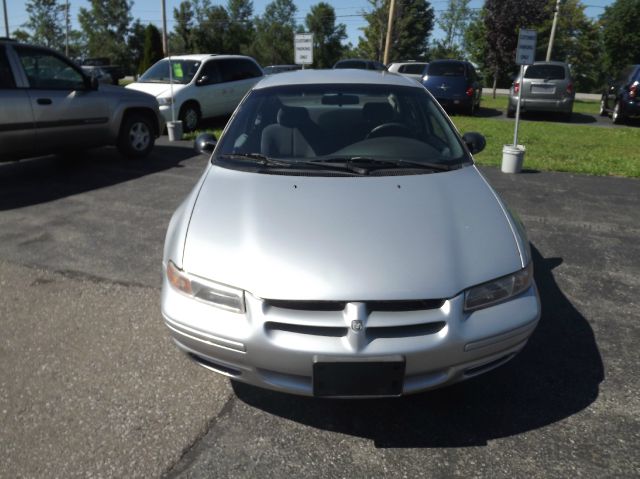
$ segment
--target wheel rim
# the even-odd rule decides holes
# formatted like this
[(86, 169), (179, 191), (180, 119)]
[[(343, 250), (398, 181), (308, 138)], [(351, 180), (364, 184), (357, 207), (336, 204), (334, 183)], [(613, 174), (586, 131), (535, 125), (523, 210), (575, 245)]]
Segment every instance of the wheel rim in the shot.
[(619, 104), (616, 104), (614, 107), (614, 109), (612, 115), (612, 119), (615, 121), (617, 121), (619, 114)]
[(134, 150), (139, 151), (144, 151), (149, 145), (151, 136), (149, 129), (145, 123), (141, 122), (135, 122), (131, 127), (129, 133), (129, 141), (130, 145)]
[(601, 100), (600, 105), (600, 114), (602, 115), (604, 113), (605, 109), (604, 104), (604, 100)]
[(187, 130), (191, 131), (196, 129), (198, 122), (198, 113), (194, 109), (190, 108), (184, 112), (184, 118), (183, 122)]

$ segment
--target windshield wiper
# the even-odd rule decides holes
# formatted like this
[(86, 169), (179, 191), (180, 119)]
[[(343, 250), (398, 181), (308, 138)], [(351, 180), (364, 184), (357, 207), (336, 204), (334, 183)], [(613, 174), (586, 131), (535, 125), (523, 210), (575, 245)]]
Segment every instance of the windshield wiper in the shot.
[(259, 153), (231, 153), (218, 156), (222, 159), (243, 160), (247, 160), (252, 161), (261, 165), (272, 166), (286, 166), (288, 167), (292, 165), (292, 162), (288, 161), (281, 160), (275, 159)]
[(388, 165), (377, 169), (398, 166), (408, 166), (440, 171), (448, 171), (456, 167), (441, 163), (432, 163), (415, 160), (395, 159), (387, 159), (359, 156), (345, 156), (343, 157), (332, 157), (323, 159), (309, 160), (309, 163), (315, 163), (336, 166), (344, 165), (351, 169), (356, 168), (362, 169), (364, 167), (372, 165)]

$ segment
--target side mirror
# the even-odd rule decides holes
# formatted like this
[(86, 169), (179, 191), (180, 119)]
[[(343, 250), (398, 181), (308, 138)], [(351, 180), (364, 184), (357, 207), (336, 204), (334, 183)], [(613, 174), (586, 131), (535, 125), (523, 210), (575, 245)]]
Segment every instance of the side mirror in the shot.
[(472, 154), (476, 154), (480, 152), (485, 148), (486, 144), (486, 140), (484, 136), (479, 133), (475, 132), (469, 132), (464, 134), (462, 138), (469, 150)]
[(208, 133), (202, 133), (195, 139), (194, 144), (194, 150), (200, 154), (211, 154), (216, 146), (217, 142), (215, 135)]
[(196, 85), (199, 86), (203, 86), (208, 84), (209, 82), (209, 77), (206, 75), (201, 75), (196, 81)]

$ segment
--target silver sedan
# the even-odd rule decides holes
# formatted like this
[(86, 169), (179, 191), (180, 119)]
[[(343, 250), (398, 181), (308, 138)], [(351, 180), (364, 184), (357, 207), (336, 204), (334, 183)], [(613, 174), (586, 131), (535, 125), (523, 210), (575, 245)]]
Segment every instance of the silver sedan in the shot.
[(166, 237), (163, 262), (162, 314), (176, 345), (200, 365), (238, 381), (285, 392), (326, 397), (364, 397), (397, 396), (443, 386), (484, 373), (509, 361), (523, 348), (539, 321), (540, 307), (529, 246), (523, 227), (475, 167), (472, 154), (484, 148), (484, 137), (474, 132), (460, 137), (443, 110), (423, 86), (410, 79), (391, 74), (353, 70), (287, 72), (264, 79), (249, 92), (236, 111), (218, 143), (213, 137), (198, 138), (199, 150), (214, 151), (202, 177), (172, 217)]

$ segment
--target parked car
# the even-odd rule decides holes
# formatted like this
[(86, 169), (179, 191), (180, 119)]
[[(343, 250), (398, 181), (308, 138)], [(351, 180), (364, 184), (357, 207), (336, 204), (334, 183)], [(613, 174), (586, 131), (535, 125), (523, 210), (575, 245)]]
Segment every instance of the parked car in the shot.
[(640, 65), (632, 65), (627, 67), (614, 79), (609, 80), (608, 84), (601, 97), (600, 110), (600, 115), (604, 116), (611, 115), (612, 122), (617, 124), (622, 123), (629, 118), (636, 118), (640, 117)]
[(575, 95), (572, 77), (568, 65), (563, 62), (537, 62), (525, 68), (524, 81), (517, 75), (510, 89), (507, 116), (514, 117), (516, 112), (519, 90), (522, 85), (521, 112), (534, 111), (554, 112), (563, 115), (567, 121), (571, 119)]
[[(134, 83), (128, 84), (126, 88), (142, 91), (153, 95), (157, 98), (161, 111), (166, 121), (171, 121), (173, 113), (183, 124), (183, 130), (187, 133), (196, 129), (201, 119), (231, 114), (248, 90), (264, 76), (262, 69), (252, 57), (232, 55), (196, 54), (176, 56), (160, 60), (151, 67)], [(172, 102), (174, 110), (172, 114)]]
[(471, 155), (482, 150), (486, 141), (479, 133), (460, 135), (434, 99), (419, 83), (401, 76), (357, 70), (312, 70), (269, 76), (254, 87), (235, 112), (219, 142), (206, 133), (196, 140), (199, 151), (214, 152), (199, 182), (170, 219), (163, 256), (162, 315), (177, 346), (202, 366), (242, 382), (301, 395), (349, 397), (392, 396), (413, 393), (473, 377), (507, 362), (522, 349), (539, 321), (540, 305), (532, 270), (532, 258), (524, 230), (475, 166)]
[(345, 59), (343, 60), (337, 61), (333, 67), (335, 69), (361, 69), (368, 70), (385, 71), (386, 69), (385, 65), (380, 62), (374, 60), (358, 59)]
[(285, 72), (290, 71), (300, 70), (302, 65), (271, 65), (263, 68), (264, 74), (267, 75)]
[(106, 57), (98, 57), (94, 58), (88, 58), (84, 59), (81, 63), (82, 66), (93, 67), (99, 67), (106, 73), (111, 77), (111, 81), (113, 85), (119, 85), (119, 80), (125, 77), (124, 68), (123, 70), (122, 66), (112, 64), (110, 59)]
[(469, 61), (451, 60), (434, 60), (427, 65), (421, 82), (447, 111), (461, 111), (473, 116), (480, 105), (482, 90), (482, 85), (473, 65)]
[(0, 40), (0, 149), (0, 160), (18, 159), (70, 150), (115, 144), (124, 156), (139, 158), (148, 155), (154, 146), (155, 138), (163, 131), (164, 123), (155, 98), (146, 94), (108, 85), (98, 85), (97, 79), (91, 79), (74, 63), (54, 50), (6, 40)]
[(95, 78), (99, 83), (108, 84), (113, 84), (113, 80), (110, 74), (101, 67), (87, 66), (81, 66), (81, 68), (86, 75), (90, 77)]
[(428, 63), (422, 62), (411, 61), (409, 62), (395, 62), (390, 64), (387, 69), (390, 72), (398, 73), (413, 79), (420, 81), (424, 75), (424, 71)]

